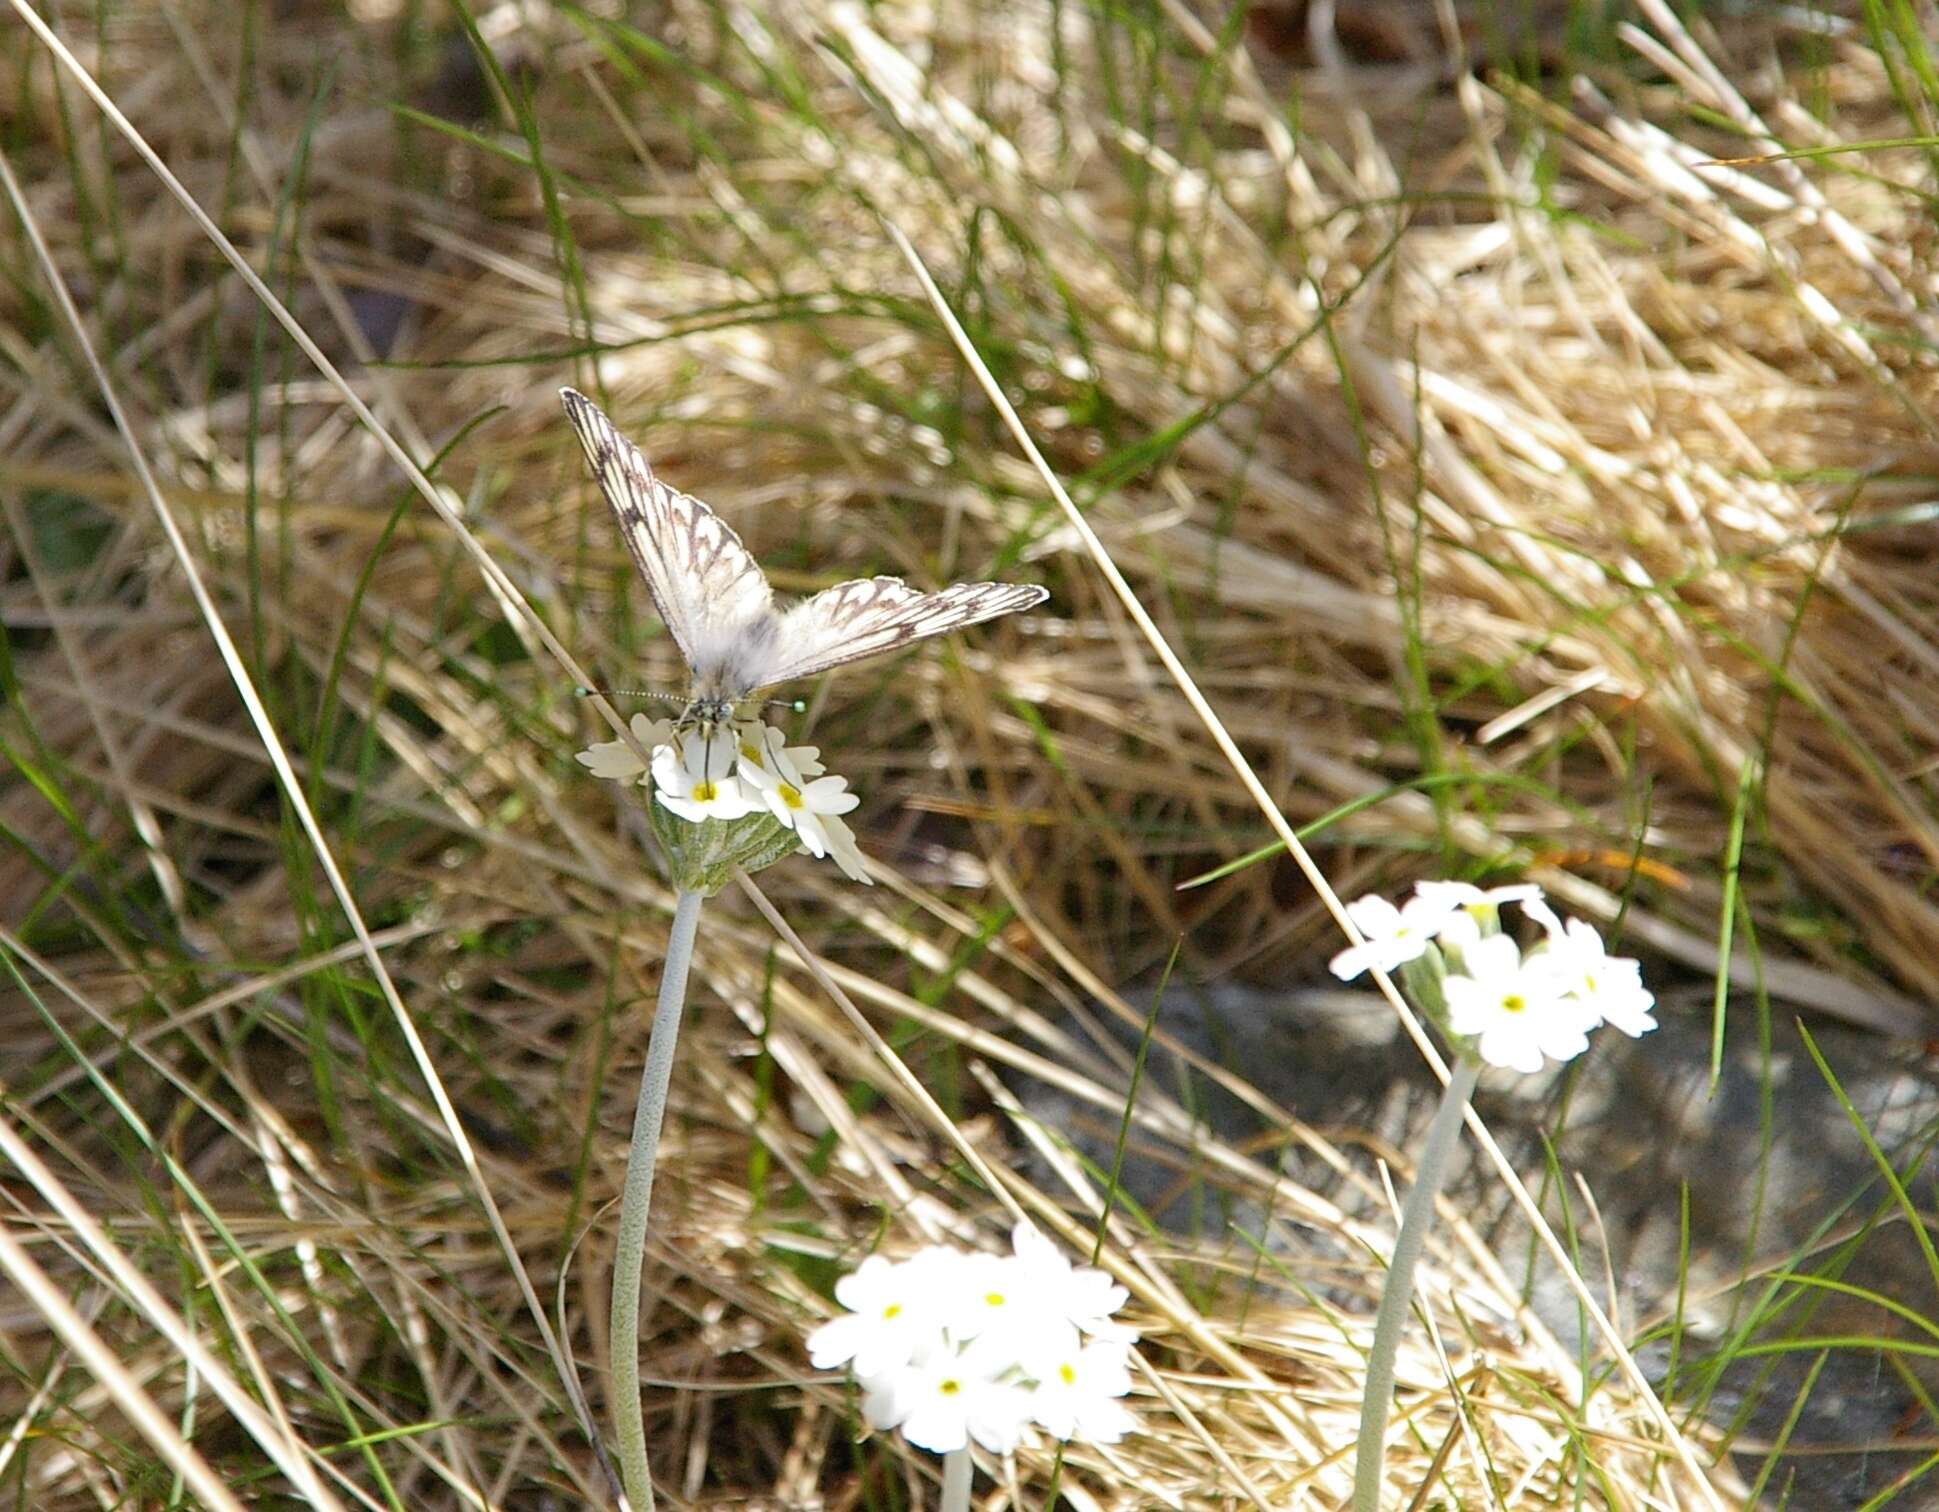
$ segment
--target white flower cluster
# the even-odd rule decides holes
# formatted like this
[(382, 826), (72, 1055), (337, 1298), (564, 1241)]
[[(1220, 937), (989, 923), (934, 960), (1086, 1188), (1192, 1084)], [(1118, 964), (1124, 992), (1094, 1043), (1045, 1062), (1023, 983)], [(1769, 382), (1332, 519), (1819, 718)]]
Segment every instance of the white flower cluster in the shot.
[(1013, 1451), (1033, 1423), (1057, 1439), (1114, 1443), (1137, 1424), (1119, 1400), (1130, 1388), (1128, 1357), (1134, 1334), (1111, 1317), (1129, 1294), (1101, 1270), (1073, 1266), (1035, 1227), (1021, 1221), (1013, 1232), (1014, 1255), (1006, 1257), (935, 1246), (897, 1263), (875, 1255), (836, 1284), (835, 1296), (850, 1312), (816, 1329), (807, 1340), (811, 1361), (819, 1369), (850, 1365), (863, 1389), (862, 1409), (871, 1426), (881, 1430), (899, 1429), (912, 1444), (939, 1454), (960, 1450), (972, 1439), (995, 1454)]
[(829, 856), (853, 881), (871, 883), (852, 831), (840, 817), (860, 803), (841, 776), (826, 775), (817, 746), (785, 747), (781, 732), (758, 720), (727, 723), (708, 730), (679, 730), (671, 720), (650, 721), (636, 713), (629, 724), (636, 741), (650, 756), (650, 765), (644, 765), (626, 741), (598, 742), (575, 758), (599, 778), (650, 785), (660, 806), (688, 821), (734, 820), (765, 812), (794, 833), (803, 847), (816, 857)]
[[(1485, 890), (1459, 882), (1423, 881), (1401, 909), (1372, 894), (1347, 905), (1347, 913), (1366, 940), (1334, 957), (1330, 969), (1344, 980), (1370, 968), (1391, 971), (1437, 948), (1448, 969), (1440, 984), (1451, 1032), (1474, 1039), (1476, 1052), (1489, 1064), (1532, 1074), (1548, 1059), (1567, 1061), (1587, 1048), (1587, 1033), (1605, 1023), (1634, 1038), (1655, 1028), (1653, 995), (1643, 987), (1638, 961), (1608, 956), (1598, 931), (1579, 919), (1560, 920), (1542, 899), (1540, 887), (1529, 884)], [(1496, 921), (1500, 905), (1512, 902), (1543, 928), (1545, 938), (1525, 955), (1510, 936), (1482, 930)]]

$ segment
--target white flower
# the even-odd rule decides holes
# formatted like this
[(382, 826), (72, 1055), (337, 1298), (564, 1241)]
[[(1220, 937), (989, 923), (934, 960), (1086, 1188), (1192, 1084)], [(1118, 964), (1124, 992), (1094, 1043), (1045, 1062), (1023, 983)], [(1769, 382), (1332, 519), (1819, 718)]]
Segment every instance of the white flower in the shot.
[(1057, 1246), (1027, 1221), (1019, 1221), (1011, 1234), (1017, 1264), (1023, 1272), (1025, 1285), (1042, 1299), (1046, 1308), (1078, 1329), (1096, 1337), (1129, 1341), (1135, 1334), (1111, 1316), (1128, 1299), (1129, 1291), (1100, 1269), (1074, 1266)]
[(1047, 1330), (1069, 1327), (1031, 1271), (1012, 1257), (978, 1254), (966, 1256), (960, 1269), (951, 1278), (954, 1293), (941, 1302), (950, 1320), (947, 1326), (951, 1337), (960, 1341), (976, 1339), (1016, 1357)]
[(873, 885), (849, 827), (838, 818), (858, 806), (860, 798), (847, 790), (846, 778), (827, 776), (816, 746), (786, 747), (780, 731), (757, 721), (736, 726), (737, 776), (743, 789), (796, 835), (803, 847), (816, 857), (831, 856), (850, 879)]
[(737, 755), (737, 740), (716, 730), (689, 732), (676, 744), (664, 745), (654, 755), (652, 771), (656, 800), (673, 813), (696, 823), (711, 819), (734, 820), (759, 811), (761, 803), (747, 792), (733, 771)]
[(949, 1289), (954, 1270), (966, 1258), (957, 1251), (936, 1247), (900, 1264), (875, 1254), (835, 1284), (836, 1299), (851, 1312), (817, 1328), (807, 1339), (811, 1362), (821, 1370), (852, 1362), (858, 1376), (869, 1377), (906, 1365), (915, 1353), (938, 1335), (941, 1325), (935, 1298)]
[(1516, 902), (1524, 908), (1543, 908), (1541, 888), (1535, 884), (1516, 884), (1487, 889), (1459, 881), (1423, 880), (1415, 883), (1415, 901), (1427, 909), (1443, 909), (1443, 918), (1436, 935), (1443, 951), (1461, 952), (1482, 935), (1484, 924), (1492, 934), (1499, 929), (1499, 908), (1503, 903)]
[(758, 720), (737, 726), (740, 739), (739, 754), (742, 761), (773, 772), (796, 782), (821, 776), (826, 769), (819, 759), (819, 748), (814, 746), (786, 747), (781, 731)]
[[(632, 745), (622, 739), (608, 742), (595, 742), (587, 750), (576, 753), (575, 758), (597, 778), (622, 782), (644, 782), (649, 768), (636, 753)], [(649, 721), (643, 714), (635, 713), (629, 722), (629, 727), (637, 744), (649, 757), (672, 738), (674, 726), (671, 720)]]
[(1566, 980), (1539, 951), (1525, 961), (1512, 937), (1500, 933), (1475, 940), (1464, 949), (1461, 973), (1451, 973), (1441, 982), (1451, 1031), (1475, 1038), (1477, 1052), (1487, 1064), (1529, 1073), (1540, 1070), (1544, 1057), (1563, 1062), (1587, 1049), (1587, 1031), (1595, 1026), (1595, 1016), (1568, 993)]
[(1539, 885), (1531, 883), (1515, 884), (1486, 889), (1465, 882), (1438, 880), (1422, 880), (1415, 884), (1415, 898), (1452, 912), (1457, 909), (1497, 908), (1507, 902), (1525, 903), (1542, 898), (1542, 890)]
[(859, 797), (847, 791), (846, 779), (838, 776), (824, 776), (809, 780), (801, 777), (789, 761), (784, 770), (779, 760), (773, 768), (743, 761), (739, 772), (743, 780), (766, 805), (775, 818), (796, 833), (804, 847), (817, 857), (825, 856), (830, 849), (827, 819), (853, 810), (859, 803)]
[(859, 805), (859, 797), (847, 791), (846, 778), (819, 775), (823, 770), (816, 747), (785, 748), (779, 731), (759, 723), (739, 727), (738, 774), (743, 784), (757, 796), (780, 823), (795, 831), (803, 846), (818, 858), (829, 853), (828, 817), (847, 813)]
[(877, 1429), (899, 1428), (910, 1443), (939, 1454), (964, 1449), (971, 1438), (993, 1453), (1007, 1454), (1016, 1448), (1031, 1417), (1031, 1392), (1006, 1376), (1013, 1362), (1003, 1351), (972, 1348), (961, 1352), (943, 1346), (920, 1354), (913, 1361), (868, 1383), (863, 1402), (864, 1415)]
[(785, 774), (794, 771), (793, 764), (787, 761), (784, 752), (784, 737), (778, 729), (757, 720), (737, 723), (733, 726), (738, 769), (743, 777), (750, 771), (779, 771)]
[(1074, 1330), (1064, 1339), (1049, 1341), (1029, 1357), (1026, 1368), (1037, 1384), (1031, 1395), (1031, 1414), (1034, 1420), (1055, 1438), (1067, 1441), (1077, 1437), (1095, 1443), (1114, 1443), (1136, 1427), (1136, 1420), (1120, 1401), (1131, 1386), (1127, 1345), (1119, 1340), (1099, 1339), (1079, 1346)]
[(856, 844), (852, 830), (839, 817), (823, 814), (818, 817), (826, 839), (828, 855), (850, 879), (865, 885), (873, 885), (873, 881), (867, 870), (866, 860)]
[(934, 1246), (899, 1264), (874, 1256), (836, 1285), (837, 1300), (851, 1311), (817, 1328), (807, 1340), (811, 1359), (819, 1369), (850, 1363), (863, 1392), (862, 1411), (876, 1428), (899, 1429), (915, 1445), (947, 1454), (973, 1440), (996, 1453), (1012, 1451), (1035, 1421), (1058, 1437), (1114, 1442), (1136, 1424), (1115, 1399), (1129, 1390), (1129, 1334), (1109, 1314), (1127, 1293), (1098, 1271), (1074, 1267), (1028, 1224), (1020, 1224), (1012, 1237), (1019, 1253), (1003, 1257)]
[(1473, 911), (1463, 908), (1456, 908), (1443, 919), (1436, 932), (1436, 941), (1451, 970), (1458, 970), (1462, 954), (1469, 946), (1482, 937), (1482, 928)]
[(1655, 998), (1642, 984), (1639, 961), (1609, 956), (1599, 932), (1582, 920), (1570, 918), (1564, 926), (1550, 928), (1548, 946), (1542, 957), (1545, 968), (1557, 975), (1564, 989), (1600, 1023), (1606, 1023), (1633, 1038), (1658, 1027), (1651, 1011)]
[(1416, 897), (1399, 910), (1380, 896), (1370, 894), (1346, 905), (1345, 912), (1366, 940), (1337, 954), (1330, 963), (1330, 970), (1344, 981), (1372, 968), (1388, 972), (1424, 953), (1441, 926), (1460, 904)]

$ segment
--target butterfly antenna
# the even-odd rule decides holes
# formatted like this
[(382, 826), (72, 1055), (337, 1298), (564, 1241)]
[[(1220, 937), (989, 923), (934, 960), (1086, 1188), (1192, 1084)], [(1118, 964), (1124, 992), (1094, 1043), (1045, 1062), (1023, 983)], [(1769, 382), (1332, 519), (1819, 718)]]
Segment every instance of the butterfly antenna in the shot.
[(580, 698), (596, 696), (611, 697), (634, 697), (664, 700), (678, 701), (678, 695), (669, 694), (662, 691), (618, 688), (598, 688), (585, 685), (576, 685), (573, 689), (573, 696)]

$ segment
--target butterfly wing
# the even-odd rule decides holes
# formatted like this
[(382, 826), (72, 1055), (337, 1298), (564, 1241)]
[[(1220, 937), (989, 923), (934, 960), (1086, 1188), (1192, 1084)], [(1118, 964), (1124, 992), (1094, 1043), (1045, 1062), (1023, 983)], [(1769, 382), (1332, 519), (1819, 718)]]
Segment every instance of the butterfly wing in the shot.
[(921, 593), (894, 576), (843, 581), (781, 613), (771, 658), (761, 665), (755, 687), (782, 683), (888, 651), (905, 644), (1035, 606), (1049, 596), (1040, 586), (989, 582), (957, 584), (935, 593)]
[(727, 663), (744, 657), (749, 642), (770, 643), (775, 618), (771, 588), (763, 572), (735, 532), (704, 503), (659, 481), (641, 451), (621, 434), (606, 415), (583, 395), (568, 387), (560, 392), (564, 408), (615, 516), (622, 539), (646, 583), (656, 607), (693, 672), (696, 687), (720, 683)]

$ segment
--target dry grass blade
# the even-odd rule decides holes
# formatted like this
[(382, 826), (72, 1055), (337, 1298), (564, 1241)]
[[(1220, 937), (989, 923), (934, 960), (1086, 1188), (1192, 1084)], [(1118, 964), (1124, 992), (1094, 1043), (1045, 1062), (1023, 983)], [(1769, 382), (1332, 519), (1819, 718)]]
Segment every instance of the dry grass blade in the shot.
[(108, 1387), (118, 1407), (135, 1421), (157, 1454), (216, 1512), (242, 1512), (243, 1505), (114, 1357), (113, 1351), (91, 1330), (61, 1290), (33, 1260), (13, 1234), (0, 1227), (0, 1268), (87, 1368)]
[[(593, 687), (577, 662), (526, 603), (523, 595), (491, 554), (478, 543), (462, 517), (462, 508), (437, 487), (376, 417), (310, 335), (262, 280), (85, 68), (24, 0), (10, 0), (15, 10), (161, 180), (248, 286), (251, 292), (316, 367), (403, 474), (464, 545), (504, 609), (530, 626), (547, 651), (578, 686)], [(600, 693), (593, 691), (589, 699), (623, 740), (630, 738), (625, 725)]]
[[(125, 1294), (136, 1300), (151, 1323), (208, 1382), (227, 1408), (236, 1415), (268, 1457), (282, 1469), (316, 1507), (340, 1512), (342, 1503), (323, 1487), (301, 1448), (243, 1392), (229, 1371), (206, 1349), (175, 1313), (5, 1118), (0, 1118), (0, 1152), (34, 1187), (82, 1241), (94, 1259)], [(95, 1366), (101, 1346), (77, 1316), (62, 1327), (63, 1337)], [(126, 1411), (140, 1406), (130, 1401), (130, 1380), (117, 1363), (106, 1374), (96, 1369)], [(17, 1283), (39, 1295), (49, 1279), (28, 1261), (25, 1269), (15, 1272)], [(150, 1442), (160, 1442), (148, 1426), (154, 1409), (151, 1402), (138, 1413)], [(166, 1437), (180, 1440), (171, 1427)], [(145, 1392), (132, 1394), (146, 1402)]]
[[(5, 156), (0, 153), (0, 177), (42, 261), (57, 303), (68, 319), (117, 426), (128, 444), (129, 456), (204, 619), (273, 767), (385, 998), (426, 1081), (442, 1121), (472, 1181), (532, 1315), (560, 1369), (560, 1378), (577, 1401), (579, 1393), (532, 1284), (439, 1074), (368, 930), (348, 883), (307, 800), (301, 784), (218, 609), (204, 585), (194, 559), (149, 468), (135, 432), (124, 414), (112, 383), (94, 353), (78, 311), (73, 306)], [(582, 1407), (582, 1419), (589, 1439), (596, 1436)], [(314, 1494), (322, 1505), (332, 1505), (318, 1486)]]

